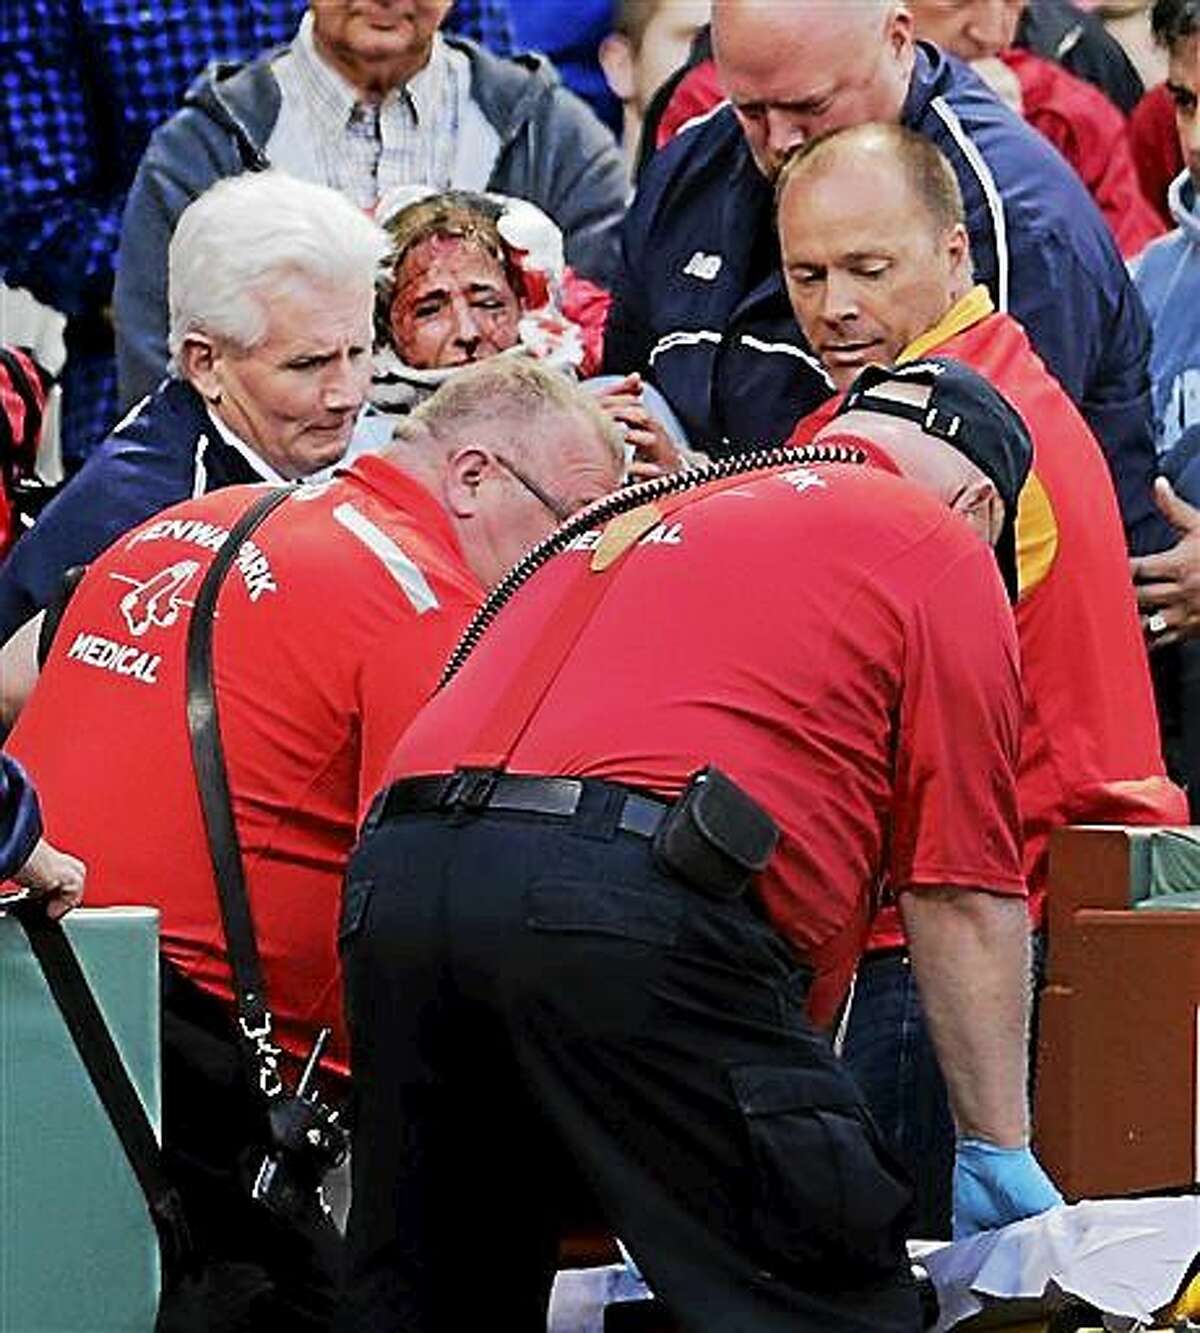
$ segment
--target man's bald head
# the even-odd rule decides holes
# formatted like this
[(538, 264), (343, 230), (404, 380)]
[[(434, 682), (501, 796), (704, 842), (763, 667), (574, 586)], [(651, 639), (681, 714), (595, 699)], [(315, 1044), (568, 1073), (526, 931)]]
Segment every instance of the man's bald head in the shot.
[(905, 5), (885, 0), (713, 0), (713, 47), (721, 78), (759, 168), (772, 181), (789, 151), (807, 140), (839, 128), (871, 121), (897, 122), (908, 91), (914, 57), (912, 19)]
[(898, 176), (906, 182), (914, 205), (913, 228), (925, 228), (931, 236), (965, 223), (965, 210), (959, 183), (947, 158), (933, 142), (904, 126), (873, 123), (850, 127), (823, 136), (790, 153), (776, 181), (777, 208), (782, 209), (787, 193), (793, 188), (803, 189), (805, 181), (851, 164), (869, 172)]

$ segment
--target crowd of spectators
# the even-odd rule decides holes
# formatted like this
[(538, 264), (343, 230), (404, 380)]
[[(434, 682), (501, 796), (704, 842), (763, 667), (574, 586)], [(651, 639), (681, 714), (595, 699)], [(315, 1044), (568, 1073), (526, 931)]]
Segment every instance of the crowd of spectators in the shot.
[[(23, 348), (0, 348), (0, 721), (0, 865), (58, 915), (76, 903), (86, 863), (89, 903), (152, 902), (163, 914), (166, 1148), (213, 1263), (264, 1271), (245, 1291), (245, 1327), (331, 1328), (338, 1278), (323, 1214), (264, 1229), (241, 1176), (267, 1131), (251, 1089), (221, 1135), (195, 1107), (223, 1094), (205, 1076), (211, 1042), (236, 1067), (235, 995), (189, 758), (186, 643), (206, 565), (262, 483), (293, 489), (236, 562), (214, 636), (232, 801), (284, 1064), (300, 1066), (321, 1027), (333, 1031), (320, 1067), (344, 1095), (361, 1063), (388, 1093), (365, 1105), (346, 1333), (411, 1309), (414, 1329), (449, 1319), (417, 1254), (429, 1181), (413, 1178), (394, 1218), (381, 1124), (402, 1104), (439, 1161), (426, 1103), (395, 1090), (460, 1076), (433, 1034), (441, 980), (420, 1022), (397, 1017), (387, 978), (464, 965), (414, 926), (428, 953), (375, 943), (372, 895), (401, 860), (452, 886), (457, 843), (392, 837), (386, 821), (486, 809), (546, 813), (546, 782), (579, 778), (566, 813), (629, 832), (618, 787), (674, 801), (698, 764), (720, 765), (777, 820), (799, 903), (838, 877), (795, 849), (831, 832), (794, 817), (771, 754), (783, 737), (842, 792), (871, 772), (879, 739), (817, 742), (828, 722), (731, 650), (805, 653), (789, 630), (823, 607), (805, 567), (849, 579), (869, 552), (808, 548), (826, 529), (771, 547), (781, 619), (737, 593), (714, 552), (679, 587), (694, 625), (639, 684), (658, 631), (638, 626), (630, 592), (608, 603), (612, 680), (591, 682), (579, 740), (532, 727), (532, 797), (489, 783), (411, 789), (431, 772), (506, 766), (499, 707), (557, 719), (555, 690), (514, 653), (573, 660), (575, 592), (542, 615), (564, 626), (548, 648), (521, 593), (459, 688), (435, 696), (443, 669), (474, 647), (529, 556), (578, 511), (641, 480), (663, 488), (557, 555), (590, 551), (592, 572), (645, 567), (627, 554), (707, 542), (759, 550), (767, 539), (671, 508), (670, 486), (751, 451), (810, 450), (789, 488), (840, 494), (848, 530), (896, 551), (903, 533), (854, 507), (886, 499), (894, 479), (844, 482), (846, 467), (899, 474), (901, 511), (918, 527), (951, 508), (993, 547), (971, 615), (908, 583), (844, 608), (880, 629), (845, 669), (869, 695), (895, 666), (895, 697), (879, 706), (900, 761), (844, 832), (847, 921), (804, 920), (769, 879), (767, 915), (809, 961), (807, 1014), (831, 1032), (859, 963), (839, 1050), (916, 1196), (885, 1219), (928, 1237), (1017, 1219), (1057, 1200), (1030, 1151), (1022, 1100), (1027, 1032), (1012, 978), (1041, 977), (1049, 833), (1068, 823), (1185, 824), (1200, 792), (1200, 333), (1191, 299), (1200, 288), (1200, 0), (1126, 5), (1118, 23), (1065, 0), (316, 0), (262, 3), (31, 0), (0, 15), (0, 277), (67, 316), (60, 433), (66, 482), (46, 506), (33, 459), (50, 377)], [(503, 1047), (559, 1132), (636, 1258), (684, 1324), (717, 1272), (736, 1273), (753, 1244), (659, 1175), (672, 1240), (653, 1256), (654, 1217), (612, 1203), (629, 1159), (579, 1128), (581, 1073), (531, 1074), (519, 997), (487, 993), (469, 1011)], [(967, 827), (944, 779), (975, 762), (990, 786), (958, 870), (932, 877), (936, 825)], [(968, 912), (994, 992), (960, 1003), (959, 980), (935, 963)], [(548, 1259), (512, 1238), (513, 1318), (542, 1319)], [(848, 1287), (886, 1291), (892, 1248), (866, 1255), (861, 1236), (839, 1239)], [(1024, 927), (938, 900), (953, 885), (1028, 902)], [(812, 1270), (802, 1263), (748, 1316), (785, 1328)], [(645, 945), (660, 945), (666, 924), (622, 887), (610, 912)], [(881, 647), (899, 623), (922, 626), (919, 683)], [(938, 678), (955, 618), (989, 644)], [(856, 714), (820, 674), (846, 647), (805, 660), (804, 689)], [(692, 1223), (722, 1261), (703, 1278), (678, 1257)], [(397, 1070), (360, 1045), (400, 1031), (418, 1052)], [(347, 1025), (338, 973), (338, 933), (359, 978)], [(972, 739), (961, 692), (994, 687)], [(907, 1301), (882, 1297), (879, 1327), (910, 1328)], [(911, 460), (919, 431), (949, 451), (938, 465)], [(669, 1105), (631, 1083), (628, 1102), (652, 1117)], [(689, 1031), (698, 1069), (714, 1058), (702, 1024)], [(978, 1039), (992, 1003), (1003, 1018), (993, 1051)], [(367, 811), (369, 879), (351, 857)], [(624, 728), (595, 725), (600, 700), (619, 710)], [(671, 609), (646, 590), (641, 602), (669, 628)], [(772, 500), (763, 532), (785, 531)]]

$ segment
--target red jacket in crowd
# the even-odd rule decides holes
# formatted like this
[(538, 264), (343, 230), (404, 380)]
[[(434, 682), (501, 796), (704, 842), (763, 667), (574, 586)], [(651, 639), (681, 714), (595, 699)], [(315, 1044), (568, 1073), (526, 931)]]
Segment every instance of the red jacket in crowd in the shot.
[(1165, 232), (1164, 224), (1143, 193), (1122, 113), (1097, 88), (1073, 75), (1058, 64), (1024, 50), (1010, 47), (999, 57), (1019, 80), (1024, 118), (1056, 146), (1084, 182), (1108, 224), (1125, 258), (1138, 254), (1149, 241)]

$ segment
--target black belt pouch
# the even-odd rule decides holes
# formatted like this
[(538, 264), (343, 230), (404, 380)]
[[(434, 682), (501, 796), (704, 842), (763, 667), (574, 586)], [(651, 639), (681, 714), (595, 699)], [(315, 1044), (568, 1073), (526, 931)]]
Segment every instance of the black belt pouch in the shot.
[(686, 880), (691, 885), (716, 898), (733, 900), (743, 894), (753, 876), (767, 865), (778, 841), (778, 829), (772, 818), (741, 788), (712, 764), (692, 774), (683, 793), (666, 814), (655, 835), (652, 846), (654, 861), (663, 869)]

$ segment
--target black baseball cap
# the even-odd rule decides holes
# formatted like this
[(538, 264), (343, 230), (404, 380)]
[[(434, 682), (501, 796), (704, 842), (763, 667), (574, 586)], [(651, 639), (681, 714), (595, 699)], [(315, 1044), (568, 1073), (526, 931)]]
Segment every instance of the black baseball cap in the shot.
[[(913, 421), (926, 433), (947, 442), (980, 468), (993, 481), (1005, 507), (1005, 520), (994, 552), (1011, 599), (1015, 602), (1018, 590), (1015, 526), (1018, 500), (1032, 464), (1033, 443), (1023, 418), (990, 382), (962, 363), (946, 358), (928, 357), (896, 367), (869, 366), (860, 373), (848, 389), (836, 415), (854, 411), (874, 412)], [(924, 407), (877, 391), (891, 384), (926, 386), (932, 391)]]

